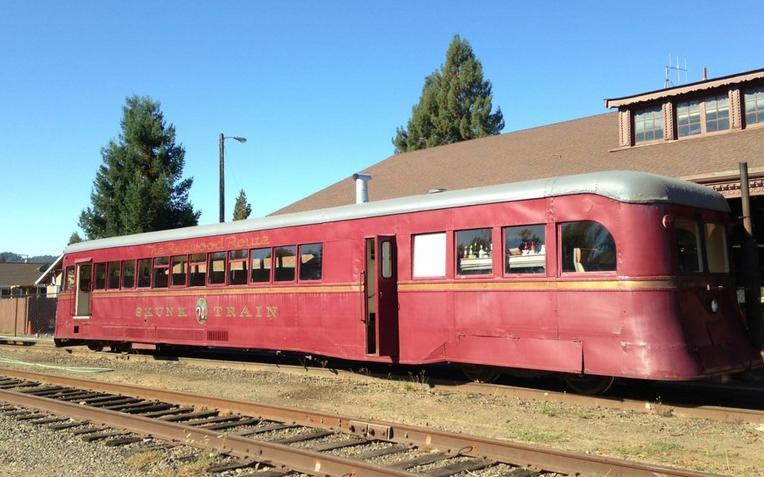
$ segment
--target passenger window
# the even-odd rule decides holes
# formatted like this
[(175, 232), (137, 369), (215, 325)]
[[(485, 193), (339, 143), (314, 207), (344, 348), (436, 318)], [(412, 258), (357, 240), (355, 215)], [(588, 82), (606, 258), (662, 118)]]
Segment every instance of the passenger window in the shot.
[(115, 262), (109, 262), (107, 270), (108, 276), (107, 289), (119, 289), (120, 285), (121, 262), (117, 261)]
[(209, 284), (225, 284), (225, 272), (226, 252), (216, 252), (210, 254), (209, 263)]
[(271, 258), (271, 249), (269, 248), (251, 249), (251, 282), (270, 282)]
[(561, 229), (562, 259), (562, 272), (583, 272), (616, 271), (616, 247), (613, 237), (607, 229), (596, 221), (582, 221), (562, 224)]
[(138, 287), (149, 287), (151, 284), (151, 259), (143, 259), (138, 261)]
[(729, 268), (728, 251), (726, 237), (726, 231), (723, 224), (715, 223), (705, 223), (705, 235), (708, 267), (710, 273), (725, 273), (729, 272)]
[(416, 278), (433, 277), (444, 277), (446, 270), (446, 232), (438, 233), (415, 235), (413, 238), (413, 276)]
[(122, 280), (122, 288), (133, 288), (135, 283), (135, 263), (134, 259), (129, 261), (123, 261), (122, 264), (123, 271), (122, 272), (123, 275)]
[(312, 244), (300, 245), (300, 280), (320, 280), (322, 277), (322, 244), (318, 243), (319, 244)]
[(275, 250), (275, 281), (293, 281), (295, 278), (296, 254), (296, 246), (287, 246), (283, 247), (277, 247)]
[(70, 267), (66, 267), (66, 275), (64, 283), (64, 290), (73, 290), (75, 287), (75, 271), (73, 266), (68, 266)]
[(169, 261), (168, 257), (160, 257), (154, 259), (154, 269), (153, 288), (164, 288), (168, 287), (169, 283)]
[(187, 270), (187, 256), (173, 256), (172, 259), (172, 286), (186, 286)]
[(679, 272), (702, 272), (702, 261), (700, 237), (699, 229), (697, 221), (687, 218), (676, 218), (674, 222), (674, 226), (677, 254), (679, 262), (678, 267)]
[(101, 290), (105, 289), (106, 283), (106, 263), (97, 263), (95, 266), (95, 271), (94, 290)]
[(195, 254), (190, 256), (190, 263), (189, 267), (190, 271), (190, 281), (189, 279), (190, 286), (203, 286), (206, 284), (207, 264), (207, 258), (206, 254)]
[(244, 249), (245, 250), (238, 250), (229, 252), (229, 284), (236, 285), (247, 284), (247, 274), (248, 250)]
[(492, 274), (492, 237), (490, 228), (484, 229), (476, 229), (456, 232), (456, 242), (457, 274), (462, 275)]
[(527, 226), (504, 227), (504, 242), (505, 257), (504, 270), (506, 274), (525, 274), (544, 273), (546, 256), (545, 239), (545, 225), (529, 225)]

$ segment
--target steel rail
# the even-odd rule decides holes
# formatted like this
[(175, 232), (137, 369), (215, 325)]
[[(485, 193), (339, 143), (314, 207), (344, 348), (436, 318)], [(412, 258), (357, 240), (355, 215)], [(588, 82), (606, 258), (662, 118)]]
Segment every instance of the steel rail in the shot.
[(288, 467), (293, 470), (314, 475), (388, 477), (410, 477), (416, 474), (377, 466), (358, 461), (270, 442), (256, 440), (229, 434), (119, 412), (5, 390), (0, 390), (0, 401), (20, 406), (72, 417), (126, 430), (140, 434), (148, 434), (158, 438), (179, 442), (195, 447), (220, 451), (237, 457), (253, 459), (271, 465)]
[(210, 396), (197, 395), (128, 385), (25, 372), (0, 368), (0, 374), (19, 379), (44, 382), (50, 384), (87, 389), (185, 405), (200, 406), (239, 413), (266, 419), (377, 437), (418, 447), (425, 450), (451, 451), (462, 455), (485, 458), (514, 465), (531, 467), (535, 469), (570, 474), (615, 477), (706, 477), (710, 474), (640, 463), (605, 457), (587, 455), (482, 437), (435, 430), (390, 422), (363, 420), (321, 412), (258, 403), (234, 401)]
[[(422, 383), (431, 390), (470, 393), (491, 396), (508, 397), (566, 403), (590, 407), (605, 407), (613, 409), (715, 420), (725, 422), (746, 422), (756, 424), (764, 424), (764, 411), (751, 409), (703, 405), (696, 406), (603, 396), (587, 396), (563, 392), (515, 386), (480, 383), (467, 383), (440, 378), (429, 378), (427, 383)], [(187, 357), (176, 357), (177, 361), (207, 367), (224, 366), (231, 368), (246, 370), (274, 370), (335, 376), (339, 375), (358, 376), (355, 372), (334, 369), (283, 364), (275, 364)], [(130, 360), (145, 362), (157, 361), (152, 355), (133, 354), (128, 356)], [(64, 349), (44, 346), (39, 352), (63, 352)], [(93, 355), (93, 351), (82, 351), (65, 348), (68, 355), (73, 351), (78, 354)], [(369, 373), (368, 376), (387, 379), (387, 375)], [(112, 359), (120, 359), (122, 355), (102, 354)], [(25, 352), (38, 352), (32, 348), (24, 348)], [(764, 395), (764, 386), (760, 392)]]

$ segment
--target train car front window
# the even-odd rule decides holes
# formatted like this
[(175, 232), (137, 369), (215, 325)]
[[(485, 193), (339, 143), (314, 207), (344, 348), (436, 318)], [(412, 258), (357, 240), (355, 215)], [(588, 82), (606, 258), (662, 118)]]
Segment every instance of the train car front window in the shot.
[(108, 278), (107, 289), (120, 289), (120, 284), (121, 262), (117, 261), (113, 262), (108, 262)]
[(322, 277), (322, 244), (314, 244), (300, 245), (300, 280), (320, 280)]
[(545, 241), (545, 225), (530, 225), (526, 226), (504, 227), (505, 255), (505, 274), (522, 274), (545, 273), (546, 250)]
[(225, 284), (225, 272), (226, 252), (216, 252), (210, 254), (209, 263), (209, 284)]
[(729, 264), (728, 251), (726, 237), (726, 231), (724, 225), (719, 223), (705, 223), (706, 256), (709, 270), (710, 273), (725, 273), (729, 272)]
[(106, 263), (99, 263), (95, 265), (95, 274), (94, 289), (101, 290), (105, 289), (106, 283)]
[(143, 259), (138, 261), (138, 287), (143, 288), (150, 287), (151, 283), (151, 259)]
[(493, 269), (492, 260), (492, 238), (491, 229), (487, 228), (483, 229), (479, 229), (460, 231), (456, 233), (456, 242), (457, 272), (460, 275), (491, 274)]
[(176, 256), (172, 257), (172, 286), (186, 286), (187, 270), (187, 256), (183, 256)]
[(270, 282), (271, 258), (271, 249), (269, 248), (251, 249), (251, 282)]
[(154, 271), (153, 288), (163, 288), (168, 287), (169, 283), (169, 261), (168, 257), (162, 257), (154, 259)]
[(561, 237), (563, 261), (562, 266), (562, 272), (593, 272), (616, 271), (616, 246), (613, 238), (607, 228), (597, 222), (591, 221), (581, 221), (561, 224)]
[(687, 218), (677, 218), (674, 223), (675, 237), (678, 260), (678, 268), (679, 272), (702, 272), (702, 267), (701, 242), (699, 229), (697, 221)]
[(189, 279), (190, 286), (203, 286), (206, 284), (207, 264), (207, 255), (202, 253), (203, 254), (193, 254), (190, 258), (190, 281)]
[(75, 287), (75, 275), (73, 266), (68, 266), (70, 267), (66, 267), (66, 275), (64, 289), (67, 290), (73, 290)]
[(275, 281), (292, 281), (295, 279), (296, 257), (296, 246), (286, 246), (284, 247), (277, 247), (275, 250)]
[(136, 261), (132, 260), (122, 262), (123, 273), (122, 284), (122, 288), (133, 288), (135, 281), (135, 262)]

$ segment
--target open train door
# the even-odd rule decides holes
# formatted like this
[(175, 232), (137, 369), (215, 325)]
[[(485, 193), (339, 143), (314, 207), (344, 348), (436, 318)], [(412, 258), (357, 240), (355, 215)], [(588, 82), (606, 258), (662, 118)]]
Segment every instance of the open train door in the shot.
[(89, 317), (91, 313), (91, 295), (92, 267), (92, 263), (88, 262), (84, 262), (76, 264), (76, 285), (75, 306), (74, 315), (80, 317)]
[(366, 239), (366, 266), (365, 281), (366, 303), (365, 312), (366, 336), (366, 354), (384, 356), (390, 356), (395, 362), (398, 354), (398, 308), (397, 285), (396, 244), (394, 236), (380, 236)]

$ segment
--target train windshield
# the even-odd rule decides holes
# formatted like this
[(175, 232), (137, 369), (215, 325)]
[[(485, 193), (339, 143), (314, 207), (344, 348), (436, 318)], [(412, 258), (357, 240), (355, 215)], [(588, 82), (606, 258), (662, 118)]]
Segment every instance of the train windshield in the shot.
[(710, 273), (725, 273), (729, 272), (729, 265), (728, 250), (726, 236), (726, 230), (723, 224), (717, 223), (705, 223), (705, 233), (706, 251), (708, 267)]
[[(720, 223), (706, 223), (701, 225), (698, 221), (688, 218), (677, 218), (675, 222), (675, 235), (679, 272), (684, 273), (702, 272), (704, 268), (704, 258), (709, 273), (729, 273), (729, 263), (725, 225)], [(705, 242), (705, 258), (704, 256), (701, 241)]]

